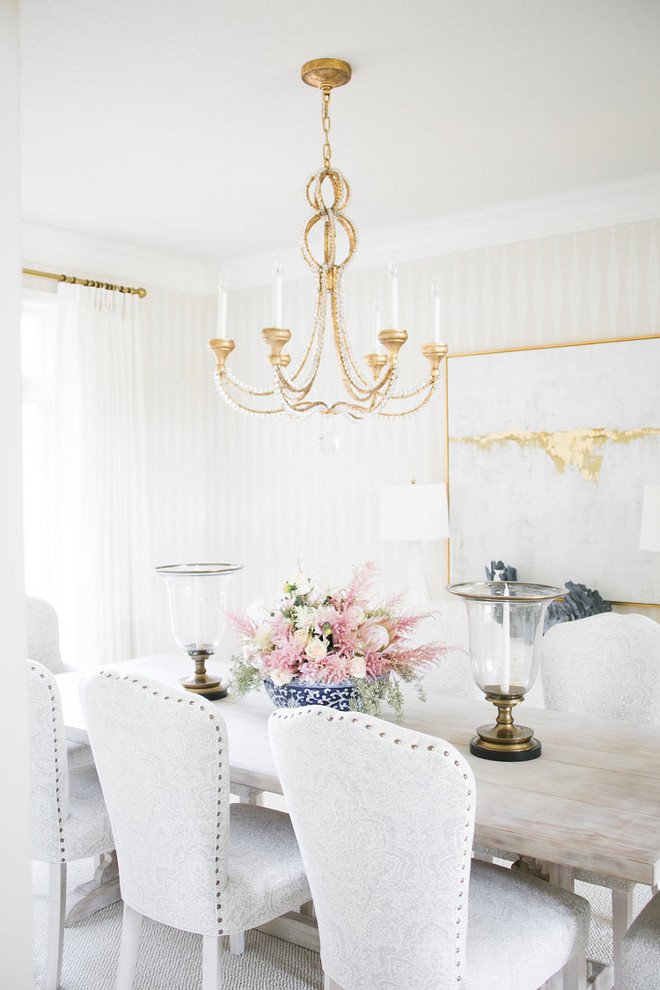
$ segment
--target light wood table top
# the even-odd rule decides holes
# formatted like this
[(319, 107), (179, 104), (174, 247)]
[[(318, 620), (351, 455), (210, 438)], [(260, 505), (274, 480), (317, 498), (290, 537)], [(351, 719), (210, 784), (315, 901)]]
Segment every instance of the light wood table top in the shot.
[[(472, 756), (468, 747), (478, 725), (495, 721), (495, 707), (486, 702), (436, 696), (425, 703), (406, 703), (403, 725), (452, 742), (465, 755), (474, 769), (477, 786), (475, 841), (562, 866), (592, 870), (647, 885), (660, 881), (660, 727), (588, 718), (519, 706), (516, 720), (533, 728), (544, 749), (539, 759), (518, 763), (503, 763)], [(227, 722), (232, 782), (281, 794), (268, 740), (267, 720), (274, 707), (263, 691), (241, 699), (231, 697), (214, 703)], [(191, 674), (191, 663), (183, 656), (159, 655), (106, 666), (121, 673), (136, 672), (178, 688), (178, 678)], [(58, 675), (68, 739), (87, 741), (85, 722), (78, 698), (78, 686), (82, 676), (92, 673), (93, 669)], [(222, 672), (222, 664), (210, 663), (211, 672)]]

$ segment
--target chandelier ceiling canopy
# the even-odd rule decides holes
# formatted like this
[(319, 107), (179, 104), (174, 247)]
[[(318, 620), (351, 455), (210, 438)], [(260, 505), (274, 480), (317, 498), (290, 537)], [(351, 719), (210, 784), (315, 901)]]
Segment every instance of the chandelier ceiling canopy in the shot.
[[(317, 297), (314, 321), (300, 363), (290, 369), (292, 359), (285, 349), (291, 338), (291, 331), (281, 326), (281, 276), (276, 269), (274, 291), (273, 326), (262, 329), (262, 337), (270, 349), (268, 360), (272, 368), (273, 388), (260, 389), (247, 386), (232, 374), (225, 361), (236, 346), (233, 340), (220, 336), (208, 342), (218, 361), (214, 376), (219, 391), (229, 404), (248, 413), (271, 415), (283, 414), (295, 419), (304, 418), (313, 413), (340, 414), (359, 420), (371, 415), (398, 417), (420, 410), (433, 395), (447, 346), (438, 342), (426, 343), (421, 349), (430, 366), (428, 378), (410, 391), (398, 391), (396, 387), (399, 365), (398, 354), (408, 336), (406, 331), (396, 326), (379, 331), (378, 337), (382, 350), (364, 356), (365, 372), (359, 369), (350, 348), (346, 328), (343, 301), (343, 274), (355, 251), (357, 236), (353, 224), (344, 212), (350, 197), (350, 188), (345, 178), (331, 163), (329, 106), (332, 90), (349, 82), (351, 75), (351, 65), (339, 59), (317, 59), (304, 64), (300, 72), (304, 82), (319, 89), (322, 95), (323, 165), (307, 182), (306, 197), (313, 212), (304, 229), (302, 250), (304, 259), (317, 277)], [(345, 395), (333, 401), (317, 400), (310, 394), (319, 374), (325, 335), (330, 329)], [(226, 293), (220, 291), (218, 325), (222, 332), (226, 326)], [(310, 238), (318, 224), (322, 227), (321, 250), (314, 253)], [(397, 322), (398, 305), (390, 305), (390, 322)], [(396, 279), (391, 271), (391, 293), (396, 293)], [(338, 235), (346, 251), (339, 257)]]

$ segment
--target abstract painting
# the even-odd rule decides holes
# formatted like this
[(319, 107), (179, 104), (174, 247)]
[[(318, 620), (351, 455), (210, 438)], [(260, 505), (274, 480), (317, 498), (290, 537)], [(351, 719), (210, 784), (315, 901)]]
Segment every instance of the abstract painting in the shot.
[(498, 558), (517, 568), (519, 580), (562, 585), (569, 579), (599, 590), (605, 600), (652, 605), (660, 602), (660, 555), (638, 549), (643, 484), (660, 484), (660, 337), (652, 337), (450, 356), (447, 363), (448, 425), (448, 469), (450, 512), (450, 581), (485, 580), (485, 564)]

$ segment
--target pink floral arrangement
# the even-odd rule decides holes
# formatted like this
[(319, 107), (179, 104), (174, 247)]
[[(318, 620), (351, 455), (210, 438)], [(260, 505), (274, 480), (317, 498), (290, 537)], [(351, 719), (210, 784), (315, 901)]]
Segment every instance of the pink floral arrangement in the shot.
[(411, 637), (427, 613), (411, 614), (399, 610), (400, 596), (382, 604), (373, 601), (370, 595), (379, 571), (374, 563), (368, 563), (353, 572), (352, 579), (345, 588), (328, 588), (298, 572), (285, 584), (283, 595), (275, 607), (264, 610), (259, 617), (231, 616), (231, 621), (243, 645), (243, 653), (232, 658), (232, 687), (238, 694), (245, 694), (267, 679), (280, 686), (295, 680), (310, 684), (352, 682), (361, 696), (361, 708), (377, 715), (382, 700), (386, 699), (400, 714), (402, 698), (399, 686), (389, 675), (395, 675), (406, 683), (417, 680), (423, 667), (437, 659), (444, 649), (435, 643), (415, 644)]

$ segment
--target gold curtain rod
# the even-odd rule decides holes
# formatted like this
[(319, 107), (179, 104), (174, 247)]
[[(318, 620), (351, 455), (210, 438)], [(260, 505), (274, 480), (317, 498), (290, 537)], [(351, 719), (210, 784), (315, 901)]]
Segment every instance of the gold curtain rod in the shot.
[(53, 279), (57, 281), (114, 291), (136, 295), (140, 298), (144, 298), (148, 294), (144, 288), (135, 288), (122, 286), (89, 279), (84, 279), (76, 277), (33, 270), (22, 268), (23, 274), (43, 278)]

